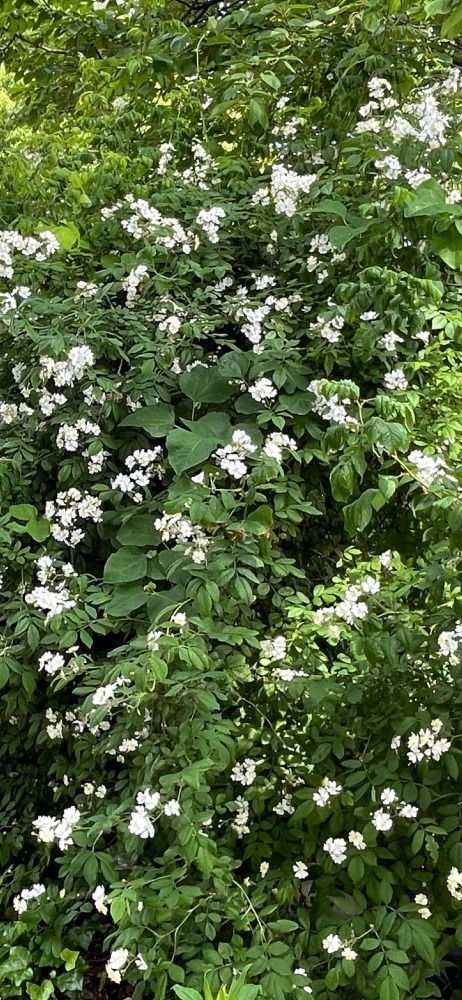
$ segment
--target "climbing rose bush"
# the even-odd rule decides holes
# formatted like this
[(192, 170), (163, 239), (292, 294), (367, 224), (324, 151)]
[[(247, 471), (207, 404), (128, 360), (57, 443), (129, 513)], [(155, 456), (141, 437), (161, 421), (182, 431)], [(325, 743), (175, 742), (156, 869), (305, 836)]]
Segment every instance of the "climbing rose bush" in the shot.
[(18, 4), (19, 27), (6, 24), (4, 99), (0, 102), (3, 164), (0, 247), (1, 733), (3, 788), (0, 809), (0, 989), (3, 996), (39, 1000), (106, 995), (135, 1000), (214, 1000), (279, 1000), (311, 994), (319, 1000), (396, 1000), (454, 995), (462, 947), (462, 857), (459, 776), (462, 729), (462, 492), (460, 380), (462, 228), (461, 146), (462, 77), (447, 21), (447, 2), (341, 4), (326, 10), (285, 2), (210, 9), (81, 0), (76, 10), (58, 1), (32, 23), (28, 4)]

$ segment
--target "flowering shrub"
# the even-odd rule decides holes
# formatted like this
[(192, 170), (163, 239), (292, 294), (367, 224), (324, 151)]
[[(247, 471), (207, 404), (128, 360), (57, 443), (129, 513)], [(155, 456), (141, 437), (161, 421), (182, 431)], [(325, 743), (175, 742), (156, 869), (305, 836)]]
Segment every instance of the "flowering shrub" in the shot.
[(462, 729), (462, 492), (460, 380), (462, 228), (461, 143), (462, 80), (447, 0), (350, 3), (316, 10), (290, 1), (210, 7), (107, 0), (43, 5), (36, 20), (25, 0), (2, 12), (7, 99), (0, 103), (2, 146), (0, 456), (2, 580), (0, 665), (3, 777), (0, 813), (0, 993), (7, 998), (94, 997), (107, 988), (119, 1000), (236, 1000), (343, 997), (348, 1000), (454, 997), (462, 950), (462, 855), (459, 775)]

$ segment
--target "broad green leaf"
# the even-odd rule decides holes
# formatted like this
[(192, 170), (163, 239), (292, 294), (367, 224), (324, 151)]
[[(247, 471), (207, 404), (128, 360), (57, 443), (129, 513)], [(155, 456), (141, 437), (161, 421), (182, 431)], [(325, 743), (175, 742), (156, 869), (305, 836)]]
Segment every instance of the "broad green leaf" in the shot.
[(366, 232), (370, 225), (369, 223), (366, 223), (357, 227), (353, 227), (349, 225), (341, 226), (334, 226), (329, 230), (328, 235), (331, 242), (336, 249), (342, 250), (351, 240), (355, 239), (363, 233)]
[(330, 474), (330, 480), (333, 499), (341, 502), (347, 501), (353, 492), (355, 484), (355, 472), (351, 462), (343, 462), (334, 467)]
[(9, 506), (8, 513), (10, 517), (20, 521), (28, 522), (35, 519), (37, 514), (37, 508), (30, 504), (22, 503)]
[(198, 791), (201, 786), (201, 776), (205, 774), (213, 765), (213, 760), (209, 758), (205, 758), (204, 760), (195, 762), (182, 770), (180, 776), (181, 780), (185, 781), (189, 785)]
[(443, 22), (441, 29), (441, 36), (444, 38), (453, 39), (462, 33), (462, 4), (459, 4)]
[(147, 569), (147, 560), (145, 555), (137, 549), (128, 547), (123, 547), (111, 554), (105, 565), (103, 579), (103, 583), (127, 583), (139, 580), (145, 577)]
[(433, 236), (430, 242), (431, 249), (453, 270), (459, 270), (462, 266), (462, 236), (458, 231), (455, 226), (450, 226), (441, 234)]
[(43, 981), (41, 985), (36, 985), (32, 983), (27, 983), (26, 986), (27, 993), (31, 1000), (48, 1000), (54, 993), (54, 987), (52, 982), (48, 979)]
[(137, 546), (150, 546), (155, 547), (159, 538), (159, 533), (154, 526), (154, 517), (147, 514), (136, 514), (123, 524), (117, 533), (116, 538), (120, 545)]
[(66, 252), (68, 251), (79, 241), (80, 237), (79, 231), (72, 221), (64, 225), (52, 226), (47, 226), (47, 229), (52, 232), (58, 241), (62, 250)]
[(400, 1000), (400, 992), (393, 978), (388, 974), (381, 984), (379, 996), (380, 1000)]
[(148, 595), (140, 584), (126, 584), (116, 588), (109, 603), (105, 607), (106, 614), (115, 617), (128, 617), (130, 613), (144, 605), (148, 599)]
[[(407, 217), (428, 216), (430, 217), (442, 214), (453, 214), (453, 206), (446, 203), (444, 189), (435, 181), (431, 180), (419, 185), (417, 190), (411, 201), (406, 204), (404, 208), (404, 215)], [(459, 215), (459, 210), (455, 213)]]
[(232, 394), (236, 392), (236, 386), (230, 385), (229, 380), (221, 377), (217, 366), (206, 368), (198, 365), (189, 371), (182, 374), (179, 380), (180, 387), (187, 397), (197, 403), (208, 402), (221, 402), (229, 399)]
[(36, 519), (34, 518), (27, 522), (26, 526), (26, 530), (33, 539), (38, 542), (43, 542), (50, 534), (50, 523), (45, 517)]
[(158, 403), (147, 406), (138, 408), (122, 420), (119, 427), (136, 427), (143, 430), (152, 437), (165, 437), (174, 425), (174, 411), (172, 407), (164, 403)]
[(203, 437), (193, 432), (175, 428), (168, 436), (167, 441), (168, 457), (173, 470), (178, 474), (202, 464), (217, 446), (217, 440), (213, 437)]
[(174, 991), (179, 998), (179, 1000), (203, 1000), (203, 999), (197, 990), (179, 985), (174, 985), (173, 988)]

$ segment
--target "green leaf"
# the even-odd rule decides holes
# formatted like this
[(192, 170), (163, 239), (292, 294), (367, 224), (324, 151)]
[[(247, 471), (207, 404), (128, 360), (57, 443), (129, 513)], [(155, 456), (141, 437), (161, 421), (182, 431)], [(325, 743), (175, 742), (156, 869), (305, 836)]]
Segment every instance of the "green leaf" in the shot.
[(255, 98), (251, 98), (249, 102), (249, 108), (248, 117), (250, 125), (260, 124), (264, 128), (268, 128), (268, 118), (266, 110), (263, 104)]
[(430, 966), (434, 966), (435, 958), (435, 951), (433, 943), (426, 931), (413, 921), (412, 924), (412, 943), (418, 955)]
[(281, 82), (279, 78), (271, 71), (265, 71), (260, 74), (260, 79), (273, 89), (275, 90), (279, 90), (281, 86)]
[(35, 541), (42, 542), (50, 535), (50, 522), (45, 518), (43, 517), (38, 519), (31, 519), (26, 525), (26, 530)]
[(179, 380), (180, 387), (187, 397), (197, 403), (208, 402), (221, 402), (227, 400), (236, 390), (236, 386), (229, 384), (229, 380), (220, 376), (219, 369), (215, 366), (206, 368), (198, 365), (191, 370), (182, 374)]
[(154, 516), (138, 514), (132, 517), (126, 522), (122, 526), (117, 533), (116, 539), (122, 546), (150, 546), (154, 548), (158, 541), (159, 533), (154, 526)]
[(164, 403), (158, 403), (149, 406), (141, 407), (131, 413), (121, 421), (119, 427), (133, 427), (140, 428), (152, 437), (165, 437), (174, 425), (174, 411), (172, 407)]
[(24, 503), (10, 506), (8, 512), (11, 518), (21, 521), (27, 522), (36, 518), (37, 512), (37, 508), (29, 504)]
[(462, 268), (462, 236), (458, 231), (455, 226), (449, 226), (442, 234), (433, 236), (429, 244), (431, 250), (435, 253), (453, 270)]
[(203, 1000), (203, 999), (197, 990), (179, 985), (174, 985), (173, 989), (177, 996), (182, 1000)]
[(341, 502), (347, 501), (353, 492), (355, 483), (355, 474), (353, 466), (351, 462), (347, 461), (339, 464), (331, 471), (330, 476), (332, 495), (335, 500)]
[(358, 856), (354, 856), (349, 863), (348, 868), (348, 872), (349, 876), (354, 883), (360, 882), (364, 875), (365, 868), (362, 859)]
[(203, 437), (193, 432), (180, 429), (175, 429), (168, 434), (167, 445), (169, 461), (174, 471), (178, 474), (202, 464), (217, 446), (218, 442), (215, 437)]
[(445, 193), (442, 187), (434, 180), (430, 180), (420, 185), (412, 199), (404, 208), (404, 217), (433, 216), (441, 214), (452, 214), (453, 206), (447, 204), (445, 198)]
[(409, 437), (408, 433), (403, 425), (396, 422), (390, 422), (383, 420), (381, 417), (375, 416), (370, 419), (367, 425), (368, 436), (372, 443), (380, 444), (382, 448), (390, 453), (407, 450), (409, 442)]
[(60, 957), (65, 963), (65, 967), (66, 971), (70, 971), (74, 969), (79, 956), (79, 952), (75, 951), (66, 948), (60, 953)]
[(462, 5), (458, 5), (443, 22), (441, 29), (441, 38), (454, 39), (462, 32)]
[(352, 503), (346, 506), (343, 511), (346, 530), (352, 534), (356, 531), (362, 532), (369, 523), (372, 517), (373, 511), (372, 502), (376, 495), (377, 491), (373, 489), (368, 489), (359, 498)]
[(47, 228), (56, 238), (60, 244), (60, 248), (66, 252), (70, 250), (80, 239), (79, 229), (71, 222), (64, 225), (52, 226), (47, 226)]
[(205, 758), (204, 760), (198, 761), (190, 765), (181, 771), (179, 778), (184, 781), (191, 787), (198, 791), (201, 786), (201, 776), (205, 774), (213, 765), (213, 760), (209, 758)]
[(115, 617), (127, 617), (130, 613), (139, 608), (146, 603), (148, 599), (148, 595), (140, 585), (127, 584), (118, 587), (115, 589), (111, 599), (105, 607), (106, 614)]
[(368, 229), (370, 224), (366, 223), (357, 227), (353, 227), (349, 225), (339, 226), (334, 226), (329, 230), (328, 235), (331, 242), (335, 248), (341, 250), (352, 240), (356, 238)]
[(400, 992), (393, 978), (388, 974), (387, 977), (382, 981), (379, 996), (380, 1000), (400, 1000)]
[(119, 923), (122, 919), (126, 911), (126, 902), (124, 896), (120, 896), (111, 901), (110, 907), (110, 911), (111, 917), (114, 923)]
[(43, 981), (41, 985), (37, 985), (30, 983), (26, 983), (26, 991), (31, 1000), (48, 1000), (54, 993), (54, 987), (52, 982), (48, 979)]
[(145, 577), (147, 570), (147, 559), (145, 555), (136, 548), (123, 547), (110, 555), (104, 567), (103, 583), (124, 583), (136, 581)]

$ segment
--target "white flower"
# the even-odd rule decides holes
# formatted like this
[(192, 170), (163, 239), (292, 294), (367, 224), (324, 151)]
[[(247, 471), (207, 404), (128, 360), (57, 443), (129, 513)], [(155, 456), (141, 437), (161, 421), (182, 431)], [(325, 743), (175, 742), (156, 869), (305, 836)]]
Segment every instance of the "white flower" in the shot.
[(432, 916), (430, 909), (427, 907), (421, 907), (423, 908), (419, 908), (418, 912), (422, 919), (428, 919)]
[(382, 791), (381, 796), (381, 800), (384, 805), (389, 805), (397, 801), (398, 797), (396, 793), (393, 789), (387, 787)]
[(393, 822), (392, 818), (388, 812), (382, 809), (378, 809), (380, 810), (375, 811), (372, 818), (372, 823), (378, 831), (386, 831), (392, 828)]
[(414, 901), (417, 905), (422, 906), (427, 906), (428, 904), (428, 898), (425, 894), (420, 893), (415, 896)]
[(181, 813), (181, 808), (179, 802), (175, 799), (171, 799), (163, 806), (164, 815), (169, 816), (179, 816)]
[(447, 877), (447, 888), (452, 896), (460, 902), (462, 899), (462, 873), (453, 865)]
[(300, 861), (293, 864), (293, 870), (294, 876), (298, 879), (303, 880), (308, 877), (308, 869), (304, 862)]
[(348, 961), (354, 961), (358, 956), (357, 952), (352, 949), (352, 948), (348, 946), (344, 946), (342, 950), (341, 957)]
[(126, 965), (129, 957), (129, 953), (127, 949), (123, 948), (119, 948), (112, 952), (108, 961), (105, 966), (105, 968), (108, 978), (113, 982), (120, 984), (121, 980), (121, 974), (120, 970)]
[(328, 838), (323, 845), (323, 850), (328, 853), (335, 864), (341, 864), (346, 860), (347, 854), (347, 844), (344, 838)]
[(187, 617), (185, 613), (181, 612), (175, 612), (171, 617), (170, 621), (174, 624), (178, 625), (182, 627), (187, 624)]
[(129, 832), (143, 839), (152, 838), (155, 834), (155, 829), (147, 811), (144, 806), (137, 806), (135, 810), (131, 812), (129, 827)]
[(270, 867), (268, 862), (262, 862), (260, 865), (260, 874), (263, 879), (267, 874), (269, 870), (269, 866)]
[(404, 818), (411, 819), (415, 819), (418, 814), (418, 807), (407, 804), (403, 804), (398, 813), (399, 816)]
[(376, 160), (375, 163), (376, 168), (387, 178), (393, 180), (397, 179), (401, 172), (401, 164), (399, 160), (396, 156), (387, 156), (380, 160)]
[(263, 402), (267, 400), (275, 398), (277, 395), (277, 389), (269, 378), (262, 377), (255, 382), (252, 386), (249, 386), (248, 391), (252, 398), (258, 402)]
[(409, 384), (401, 368), (397, 368), (385, 374), (384, 379), (384, 384), (387, 389), (393, 390), (397, 389), (401, 390), (405, 390)]
[(59, 653), (45, 652), (39, 659), (39, 670), (43, 670), (47, 673), (52, 676), (62, 670), (65, 664), (64, 657)]
[(317, 805), (321, 807), (329, 803), (330, 798), (339, 795), (342, 791), (342, 786), (326, 777), (322, 781), (317, 791), (313, 793), (313, 800)]
[(256, 778), (256, 762), (250, 758), (246, 758), (241, 764), (237, 763), (234, 767), (230, 775), (231, 780), (240, 782), (242, 784), (247, 786), (252, 784)]
[(160, 794), (157, 792), (153, 792), (148, 788), (143, 791), (137, 792), (136, 801), (138, 805), (144, 806), (147, 811), (153, 811), (159, 806), (160, 800)]
[(135, 964), (138, 969), (138, 970), (143, 972), (147, 970), (148, 969), (148, 965), (146, 961), (143, 956), (139, 953), (138, 954), (135, 959)]
[(322, 942), (323, 947), (329, 954), (333, 954), (338, 951), (342, 948), (342, 944), (341, 940), (338, 935), (334, 934), (329, 934)]
[(400, 746), (401, 742), (401, 738), (399, 735), (395, 735), (392, 740), (390, 746), (391, 750), (398, 750)]
[(108, 911), (108, 908), (106, 904), (106, 895), (104, 886), (98, 885), (92, 894), (92, 898), (94, 902), (95, 908), (99, 913), (106, 915)]
[(348, 838), (349, 842), (356, 848), (359, 850), (363, 850), (367, 847), (363, 836), (360, 832), (356, 831), (350, 831)]
[(282, 636), (278, 636), (273, 639), (263, 640), (260, 641), (261, 658), (267, 660), (282, 660), (285, 658), (287, 650), (287, 644), (286, 639)]

